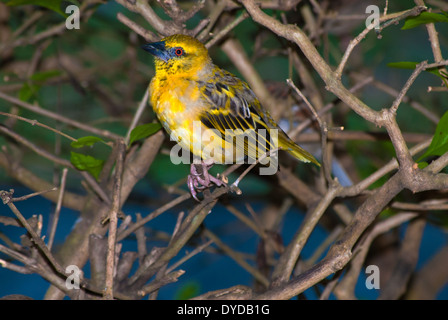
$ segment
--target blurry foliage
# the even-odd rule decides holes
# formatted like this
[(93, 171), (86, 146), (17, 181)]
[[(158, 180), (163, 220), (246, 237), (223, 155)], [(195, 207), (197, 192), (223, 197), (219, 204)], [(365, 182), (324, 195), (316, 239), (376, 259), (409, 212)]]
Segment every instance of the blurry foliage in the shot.
[(133, 142), (142, 139), (147, 138), (154, 134), (162, 128), (161, 124), (157, 122), (158, 123), (153, 123), (145, 124), (135, 127), (132, 131), (130, 135), (129, 145), (132, 145)]
[(69, 2), (78, 6), (80, 5), (78, 0), (74, 0), (2, 0), (2, 2), (4, 2), (9, 6), (16, 6), (31, 5), (40, 6), (51, 10), (59, 14), (65, 18), (67, 17), (67, 15), (61, 8), (63, 3), (65, 2)]
[(414, 28), (418, 26), (430, 23), (434, 23), (441, 22), (448, 23), (448, 13), (444, 12), (441, 13), (423, 12), (418, 16), (414, 17), (410, 17), (406, 19), (405, 23), (401, 29), (406, 30)]
[(197, 282), (192, 281), (185, 284), (180, 288), (177, 291), (174, 298), (177, 300), (186, 300), (192, 298), (196, 296), (201, 292), (200, 288), (200, 284)]
[(442, 117), (439, 122), (435, 131), (434, 136), (429, 147), (428, 148), (425, 153), (418, 158), (418, 161), (430, 156), (440, 156), (447, 152), (448, 152), (448, 110)]

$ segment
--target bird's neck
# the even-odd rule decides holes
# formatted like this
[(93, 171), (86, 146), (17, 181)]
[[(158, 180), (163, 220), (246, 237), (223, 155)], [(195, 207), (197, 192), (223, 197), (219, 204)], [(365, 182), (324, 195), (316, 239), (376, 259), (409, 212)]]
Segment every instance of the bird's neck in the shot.
[(213, 63), (210, 59), (199, 62), (190, 63), (189, 61), (180, 63), (176, 61), (172, 62), (166, 62), (158, 59), (155, 64), (156, 70), (156, 76), (160, 79), (164, 79), (183, 78), (191, 80), (202, 80), (210, 75), (214, 67)]

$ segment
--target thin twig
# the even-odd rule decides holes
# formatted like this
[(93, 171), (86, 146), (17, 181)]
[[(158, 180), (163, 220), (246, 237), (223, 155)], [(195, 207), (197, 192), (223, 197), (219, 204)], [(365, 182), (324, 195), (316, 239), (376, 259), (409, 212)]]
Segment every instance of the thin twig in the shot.
[(166, 21), (160, 18), (155, 12), (152, 8), (147, 1), (137, 0), (139, 1), (115, 0), (119, 3), (125, 7), (129, 10), (140, 14), (144, 18), (154, 27), (157, 32), (165, 36), (181, 32), (177, 26), (171, 21)]
[(45, 243), (35, 231), (17, 208), (12, 202), (8, 200), (12, 198), (11, 194), (4, 191), (0, 192), (0, 196), (3, 201), (11, 210), (16, 216), (27, 231), (30, 234), (33, 241), (42, 252), (57, 272), (62, 275), (66, 275), (64, 270), (55, 259)]
[[(208, 16), (209, 16), (209, 20), (207, 26), (197, 37), (200, 41), (202, 41), (207, 37), (208, 37), (211, 30), (221, 15), (224, 10), (226, 6), (226, 0), (218, 0), (218, 2), (214, 5), (212, 10)], [(207, 48), (209, 48), (208, 45)]]
[(390, 108), (391, 112), (395, 114), (401, 102), (405, 96), (410, 87), (414, 82), (417, 77), (422, 71), (426, 69), (427, 65), (427, 61), (424, 61), (419, 64), (418, 64), (413, 72), (402, 89), (398, 95)]
[(138, 290), (138, 295), (142, 297), (159, 289), (164, 285), (178, 281), (178, 278), (184, 274), (186, 272), (183, 270), (178, 270), (167, 274), (163, 277), (160, 279), (153, 281), (149, 284)]
[(228, 204), (227, 206), (226, 204), (226, 209), (240, 220), (256, 233), (258, 235), (263, 239), (267, 239), (266, 231), (263, 229), (256, 223), (251, 219), (236, 208), (232, 205)]
[[(416, 101), (405, 95), (402, 100), (403, 102), (408, 103), (417, 111), (419, 112), (431, 121), (436, 124), (439, 122), (440, 118), (437, 114), (427, 108), (417, 101)], [(380, 81), (375, 80), (371, 82), (373, 86), (382, 91), (388, 94), (393, 97), (397, 97), (400, 92)], [(356, 80), (358, 81), (365, 78), (365, 75), (361, 74), (352, 73)]]
[[(308, 118), (303, 121), (295, 128), (288, 132), (288, 136), (293, 139), (314, 121), (314, 118)], [(366, 77), (361, 81), (360, 81), (351, 88), (349, 90), (350, 93), (354, 93), (373, 81), (373, 77)], [(317, 111), (317, 115), (322, 116), (331, 110), (336, 104), (336, 102), (332, 102), (328, 104), (327, 104)]]
[(18, 273), (25, 274), (32, 274), (34, 270), (30, 270), (27, 266), (20, 266), (7, 261), (6, 260), (0, 259), (0, 267), (8, 269)]
[(17, 119), (23, 121), (27, 122), (34, 126), (35, 125), (39, 126), (54, 132), (62, 136), (73, 141), (77, 141), (78, 140), (58, 130), (41, 123), (39, 121), (35, 120), (28, 119), (17, 115), (3, 112), (0, 112), (0, 115), (3, 115), (8, 117)]
[[(363, 180), (354, 185), (343, 188), (339, 195), (341, 197), (345, 197), (358, 195), (364, 190), (365, 190), (379, 179), (392, 171), (398, 168), (398, 163), (396, 159), (392, 159), (386, 164), (382, 167), (377, 170), (369, 176)], [(431, 139), (429, 139), (417, 145), (410, 149), (410, 154), (413, 155), (417, 154), (422, 151), (426, 149), (431, 143)]]
[(62, 200), (64, 196), (66, 182), (66, 178), (68, 170), (69, 169), (65, 168), (62, 171), (61, 181), (60, 183), (58, 199), (54, 214), (48, 238), (48, 242), (47, 245), (49, 250), (51, 251), (52, 245), (53, 245), (56, 231), (56, 229), (59, 219), (62, 204)]
[(175, 228), (174, 229), (172, 233), (172, 235), (170, 241), (170, 243), (177, 234), (180, 228), (182, 221), (183, 218), (185, 214), (184, 211), (181, 211), (178, 215), (176, 222)]
[(185, 262), (197, 254), (201, 252), (213, 242), (212, 240), (208, 240), (203, 244), (199, 246), (187, 254), (171, 266), (166, 269), (166, 273), (170, 273), (171, 272), (175, 269), (177, 268)]
[(311, 112), (321, 128), (322, 128), (322, 124), (321, 120), (319, 116), (314, 108), (308, 100), (297, 87), (293, 82), (292, 79), (287, 79), (286, 81), (289, 86), (296, 92), (305, 103), (308, 108)]
[(419, 251), (422, 239), (424, 229), (426, 225), (426, 219), (415, 219), (410, 222), (398, 253), (397, 262), (392, 271), (392, 273), (385, 286), (382, 287), (381, 293), (378, 299), (381, 300), (395, 300), (401, 297), (405, 292), (409, 281), (413, 273), (417, 264), (419, 256)]
[(109, 300), (113, 300), (113, 284), (115, 268), (115, 256), (117, 232), (118, 214), (120, 207), (120, 202), (122, 179), (124, 160), (126, 149), (126, 145), (124, 141), (120, 139), (121, 140), (117, 140), (118, 148), (114, 181), (113, 190), (113, 196), (112, 207), (109, 216), (109, 223), (108, 246), (106, 262), (106, 275), (105, 286), (104, 299)]
[(276, 152), (280, 149), (279, 148), (275, 148), (264, 154), (260, 157), (247, 168), (245, 170), (232, 184), (230, 187), (230, 189), (240, 195), (242, 192), (238, 187), (238, 185), (245, 176), (258, 164), (266, 158), (271, 156), (275, 157), (277, 156)]
[(187, 193), (180, 196), (159, 208), (152, 212), (152, 213), (131, 225), (128, 229), (117, 235), (117, 241), (121, 241), (122, 240), (151, 220), (175, 206), (180, 203), (192, 197), (190, 193)]
[(258, 281), (266, 287), (270, 286), (269, 285), (269, 280), (258, 270), (250, 265), (236, 252), (219, 239), (217, 236), (208, 229), (204, 229), (204, 235), (206, 236), (211, 240), (237, 263), (247, 271)]
[[(144, 258), (147, 254), (146, 241), (145, 229), (143, 228), (138, 228), (135, 232), (137, 243), (137, 251), (140, 265), (143, 262)], [(140, 213), (136, 213), (136, 221), (138, 222), (142, 220), (141, 214)], [(120, 231), (119, 234), (121, 233)]]
[(278, 286), (288, 280), (292, 273), (295, 265), (304, 246), (315, 227), (326, 210), (342, 188), (336, 181), (332, 184), (331, 184), (325, 195), (314, 209), (306, 214), (305, 218), (295, 236), (281, 256), (272, 274), (273, 281), (272, 286)]
[(70, 161), (67, 160), (56, 156), (53, 154), (43, 149), (39, 146), (33, 143), (27, 139), (8, 128), (3, 126), (0, 126), (0, 132), (2, 132), (8, 135), (13, 138), (17, 141), (33, 151), (37, 154), (55, 163), (65, 167), (74, 168)]
[(25, 102), (2, 92), (0, 92), (0, 98), (4, 100), (24, 108), (28, 110), (47, 117), (75, 127), (83, 130), (89, 132), (108, 138), (113, 139), (118, 139), (122, 137), (113, 133), (107, 130), (102, 130), (85, 124), (63, 116), (59, 114), (50, 111), (44, 108), (39, 107)]
[[(354, 49), (368, 33), (376, 27), (375, 22), (374, 24), (372, 20), (372, 23), (363, 30), (358, 36), (351, 40), (344, 54), (338, 67), (335, 72), (335, 78), (340, 79), (344, 68), (347, 62), (350, 55)], [(390, 19), (388, 22), (381, 26), (381, 30), (386, 27), (393, 23), (397, 23), (397, 22), (406, 18), (410, 16), (416, 16), (418, 15), (427, 8), (423, 6), (418, 6), (404, 12), (404, 13), (397, 17), (393, 16), (385, 16), (381, 17), (380, 21), (384, 21)]]
[(66, 27), (65, 20), (64, 22), (50, 27), (46, 30), (30, 36), (26, 36), (13, 40), (15, 39), (0, 44), (0, 55), (6, 50), (10, 48), (14, 48), (20, 46), (36, 44), (40, 41), (53, 36), (62, 34), (63, 32), (67, 30)]
[(28, 199), (32, 197), (38, 196), (44, 194), (48, 192), (56, 191), (59, 188), (55, 187), (54, 188), (37, 192), (35, 192), (30, 194), (24, 195), (26, 196), (16, 197), (12, 198), (11, 201), (14, 202), (23, 201)]
[(143, 37), (146, 41), (150, 42), (154, 42), (158, 40), (158, 37), (152, 32), (151, 31), (144, 28), (139, 25), (134, 21), (130, 19), (120, 12), (118, 12), (117, 15), (117, 19), (129, 28), (139, 35)]
[(331, 161), (328, 143), (327, 144), (328, 138), (328, 128), (326, 122), (321, 120), (314, 108), (308, 100), (302, 93), (295, 85), (291, 79), (287, 79), (286, 81), (289, 86), (296, 92), (305, 103), (310, 111), (311, 111), (314, 117), (317, 121), (319, 125), (321, 134), (321, 138), (322, 158), (324, 173), (325, 178), (328, 184), (330, 184), (332, 179), (331, 174), (332, 171), (331, 166)]
[(361, 238), (358, 245), (354, 248), (353, 253), (354, 257), (351, 263), (351, 267), (337, 286), (335, 292), (339, 299), (354, 299), (354, 289), (360, 272), (370, 247), (375, 238), (376, 238), (380, 235), (389, 231), (416, 217), (416, 213), (402, 212), (387, 219), (379, 222)]
[(239, 16), (233, 21), (214, 35), (212, 39), (210, 40), (205, 44), (206, 48), (210, 48), (222, 39), (232, 30), (248, 17), (248, 14), (245, 12)]
[(147, 105), (147, 103), (149, 95), (149, 91), (147, 88), (143, 97), (133, 118), (130, 126), (126, 135), (125, 141), (127, 145), (128, 144), (129, 144), (130, 135), (132, 131), (137, 125), (137, 124), (141, 117)]
[(444, 211), (448, 210), (448, 204), (447, 202), (443, 200), (436, 199), (434, 200), (429, 200), (423, 201), (420, 203), (407, 203), (396, 201), (390, 204), (391, 208), (402, 210), (421, 211)]
[[(434, 23), (426, 23), (425, 26), (427, 30), (429, 37), (430, 42), (431, 44), (431, 48), (433, 53), (434, 61), (437, 62), (442, 61), (443, 59), (441, 50), (437, 31), (436, 31)], [(425, 6), (425, 4), (423, 0), (415, 0), (415, 3), (420, 6)]]

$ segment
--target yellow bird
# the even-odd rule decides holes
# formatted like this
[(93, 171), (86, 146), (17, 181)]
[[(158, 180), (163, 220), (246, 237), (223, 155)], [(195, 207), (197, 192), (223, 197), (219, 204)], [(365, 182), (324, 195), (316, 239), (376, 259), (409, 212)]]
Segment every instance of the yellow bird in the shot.
[(215, 163), (237, 163), (254, 161), (264, 158), (268, 153), (281, 148), (303, 162), (312, 162), (319, 166), (319, 162), (309, 153), (293, 142), (271, 117), (268, 111), (263, 108), (248, 84), (227, 71), (221, 69), (213, 63), (205, 46), (195, 38), (185, 35), (173, 35), (156, 42), (147, 44), (141, 47), (155, 57), (155, 74), (149, 86), (150, 102), (159, 120), (172, 139), (189, 151), (197, 158), (201, 160), (203, 167), (202, 177), (193, 164), (191, 166), (191, 173), (188, 178), (188, 185), (193, 197), (197, 200), (196, 191), (209, 187), (214, 184), (219, 186), (225, 184), (222, 180), (208, 174), (208, 169)]

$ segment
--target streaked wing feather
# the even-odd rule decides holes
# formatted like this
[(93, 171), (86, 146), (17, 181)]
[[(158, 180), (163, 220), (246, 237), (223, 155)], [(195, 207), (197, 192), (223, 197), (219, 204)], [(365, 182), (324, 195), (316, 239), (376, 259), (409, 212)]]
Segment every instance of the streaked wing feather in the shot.
[[(223, 139), (236, 141), (236, 148), (244, 148), (246, 156), (256, 154), (257, 147), (267, 146), (262, 150), (258, 150), (258, 157), (270, 149), (270, 143), (269, 128), (265, 121), (265, 116), (261, 111), (260, 104), (251, 89), (243, 82), (229, 73), (222, 71), (218, 71), (212, 81), (199, 83), (203, 97), (211, 107), (202, 111), (201, 120), (204, 125), (211, 129), (217, 129), (221, 134)], [(263, 136), (258, 133), (258, 129), (266, 129)], [(241, 134), (245, 134), (248, 139), (237, 139)]]

